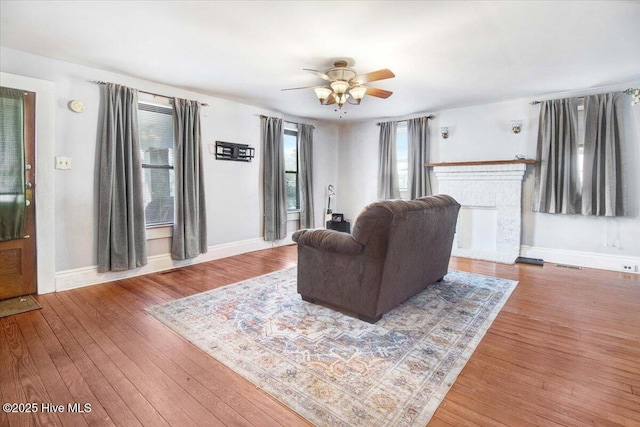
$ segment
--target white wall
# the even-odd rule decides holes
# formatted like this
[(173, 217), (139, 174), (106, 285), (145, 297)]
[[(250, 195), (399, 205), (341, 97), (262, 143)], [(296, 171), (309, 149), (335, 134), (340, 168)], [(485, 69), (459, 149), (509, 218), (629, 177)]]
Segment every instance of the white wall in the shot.
[[(91, 81), (100, 80), (124, 84), (145, 91), (198, 100), (210, 104), (203, 108), (202, 126), (208, 221), (208, 244), (212, 247), (228, 247), (237, 243), (258, 240), (262, 233), (262, 208), (260, 126), (259, 115), (283, 116), (276, 112), (93, 68), (0, 48), (0, 71), (54, 82), (54, 155), (72, 157), (72, 169), (68, 171), (54, 170), (55, 212), (55, 269), (58, 275), (80, 269), (96, 269), (96, 154), (100, 91)], [(624, 157), (625, 196), (631, 215), (621, 218), (601, 218), (532, 213), (529, 208), (533, 186), (532, 167), (527, 173), (524, 184), (523, 245), (544, 255), (550, 251), (569, 251), (636, 258), (640, 256), (640, 192), (638, 166), (640, 162), (640, 107), (625, 109), (628, 151)], [(517, 154), (535, 157), (539, 107), (529, 105), (530, 98), (436, 112), (436, 119), (431, 121), (431, 162), (511, 159)], [(378, 143), (377, 121), (335, 124), (284, 116), (287, 120), (314, 124), (314, 190), (316, 226), (322, 227), (326, 205), (326, 186), (332, 183), (336, 188), (337, 196), (332, 208), (352, 221), (365, 205), (376, 200)], [(256, 159), (251, 163), (217, 161), (208, 152), (208, 145), (217, 140), (249, 144), (256, 148)], [(152, 257), (167, 255), (169, 239), (149, 240), (149, 252)], [(640, 81), (621, 86), (578, 93), (552, 94), (544, 98), (572, 96), (640, 86)], [(76, 115), (67, 108), (68, 100), (81, 99), (85, 104), (85, 113)], [(525, 127), (519, 135), (510, 134), (510, 121), (522, 118)], [(450, 138), (444, 141), (439, 135), (439, 126), (449, 126)], [(49, 167), (53, 168), (55, 160), (51, 158)]]
[[(528, 167), (523, 186), (523, 229), (522, 233), (523, 255), (562, 258), (564, 252), (605, 255), (616, 257), (635, 257), (631, 261), (637, 263), (640, 256), (640, 217), (639, 212), (640, 195), (639, 174), (637, 170), (640, 165), (640, 106), (630, 107), (631, 97), (623, 103), (626, 147), (623, 154), (623, 165), (624, 197), (627, 209), (627, 216), (618, 218), (604, 218), (575, 215), (556, 215), (535, 213), (530, 210), (534, 179), (533, 166)], [(513, 159), (518, 153), (534, 159), (536, 153), (539, 106), (530, 105), (531, 99), (519, 99), (510, 101), (434, 112), (436, 118), (430, 121), (431, 151), (431, 162), (442, 162)], [(400, 117), (373, 121), (341, 124), (340, 132), (338, 178), (341, 187), (340, 200), (341, 208), (349, 219), (353, 219), (366, 204), (376, 200), (378, 145), (378, 121), (404, 119)], [(548, 99), (620, 90), (640, 86), (640, 81), (627, 84), (574, 93), (551, 94), (540, 99)], [(514, 118), (523, 120), (524, 128), (520, 134), (515, 135), (510, 132), (511, 122)], [(441, 138), (439, 128), (448, 125), (450, 136), (446, 140)], [(432, 174), (432, 185), (437, 193), (437, 182)], [(411, 115), (415, 118), (430, 113)]]
[(366, 122), (342, 124), (340, 130), (340, 139), (338, 149), (338, 182), (336, 186), (337, 202), (334, 212), (344, 213), (346, 220), (353, 222), (360, 210), (368, 204), (377, 199), (378, 138), (379, 129), (375, 122)]
[[(294, 122), (314, 124), (314, 196), (316, 203), (316, 224), (321, 227), (323, 218), (324, 187), (337, 179), (336, 151), (338, 136), (338, 125), (284, 116), (277, 112), (138, 79), (106, 71), (2, 48), (0, 52), (0, 70), (9, 73), (52, 81), (55, 87), (54, 130), (54, 155), (72, 157), (72, 170), (54, 170), (55, 206), (55, 267), (57, 272), (94, 267), (97, 262), (96, 248), (97, 194), (96, 150), (100, 102), (100, 87), (90, 81), (100, 80), (122, 84), (144, 91), (197, 100), (210, 105), (202, 109), (202, 129), (209, 246), (216, 247), (261, 238), (263, 221), (261, 173), (260, 115), (278, 116)], [(256, 157), (251, 163), (218, 161), (208, 151), (208, 144), (214, 144), (216, 140), (253, 145), (256, 150)], [(169, 239), (149, 240), (149, 253), (150, 257), (169, 253)], [(73, 98), (85, 103), (85, 112), (81, 114), (73, 113), (66, 106)], [(54, 158), (49, 158), (49, 168), (54, 168)]]

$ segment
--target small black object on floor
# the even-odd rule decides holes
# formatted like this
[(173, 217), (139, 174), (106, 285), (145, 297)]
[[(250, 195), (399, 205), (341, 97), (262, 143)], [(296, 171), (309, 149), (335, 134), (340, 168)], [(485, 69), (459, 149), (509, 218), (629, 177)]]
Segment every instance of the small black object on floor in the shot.
[(515, 262), (517, 263), (521, 263), (535, 265), (543, 266), (544, 262), (543, 259), (524, 257), (518, 257)]
[(350, 222), (342, 220), (338, 221), (331, 220), (326, 222), (326, 228), (330, 230), (340, 231), (341, 232), (350, 233)]

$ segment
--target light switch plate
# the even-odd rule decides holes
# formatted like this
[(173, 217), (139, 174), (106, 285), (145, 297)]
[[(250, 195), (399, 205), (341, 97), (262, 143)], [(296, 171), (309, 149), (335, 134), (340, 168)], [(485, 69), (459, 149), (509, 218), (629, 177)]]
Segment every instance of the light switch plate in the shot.
[(64, 170), (70, 170), (71, 168), (71, 158), (69, 157), (62, 157), (58, 156), (54, 159), (56, 159), (56, 164), (55, 168), (57, 169)]

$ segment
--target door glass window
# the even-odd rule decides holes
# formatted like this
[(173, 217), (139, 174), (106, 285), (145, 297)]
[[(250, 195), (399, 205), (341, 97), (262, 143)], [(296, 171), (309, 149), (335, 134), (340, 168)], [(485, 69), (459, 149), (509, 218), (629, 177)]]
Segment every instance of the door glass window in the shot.
[(25, 165), (24, 152), (24, 111), (23, 92), (16, 89), (0, 88), (0, 242), (24, 237), (25, 205), (25, 190), (24, 169)]

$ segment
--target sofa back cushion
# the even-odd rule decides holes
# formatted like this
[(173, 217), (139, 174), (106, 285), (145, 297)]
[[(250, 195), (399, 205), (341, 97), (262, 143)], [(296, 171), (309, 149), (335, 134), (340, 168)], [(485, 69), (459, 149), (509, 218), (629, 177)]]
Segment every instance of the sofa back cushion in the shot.
[(375, 202), (366, 207), (358, 217), (353, 230), (353, 238), (364, 246), (364, 254), (381, 260), (381, 280), (378, 307), (384, 311), (393, 307), (426, 286), (446, 275), (448, 266), (458, 213), (460, 206), (454, 199), (446, 195), (436, 195), (409, 201), (396, 200)]
[(453, 198), (443, 195), (415, 200), (414, 203), (423, 205), (394, 214), (389, 235), (389, 240), (383, 270), (379, 307), (384, 311), (393, 307), (430, 284), (440, 279), (447, 274), (448, 267), (458, 214), (460, 206)]

